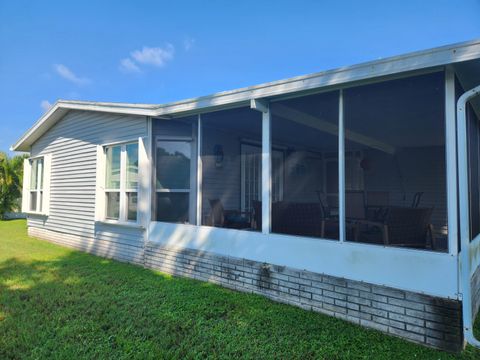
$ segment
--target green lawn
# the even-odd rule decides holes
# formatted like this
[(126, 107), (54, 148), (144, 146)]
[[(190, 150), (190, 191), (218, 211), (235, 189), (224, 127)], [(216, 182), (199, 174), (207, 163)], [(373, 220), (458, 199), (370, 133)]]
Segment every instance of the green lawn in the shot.
[[(260, 359), (264, 358), (303, 359), (323, 358), (448, 359), (454, 355), (419, 346), (327, 316), (272, 302), (260, 296), (240, 293), (209, 284), (187, 279), (176, 278), (160, 273), (78, 252), (27, 237), (25, 221), (0, 222), (0, 358), (70, 359), (83, 358), (129, 358), (241, 358)], [(480, 352), (469, 348), (462, 354), (462, 358), (480, 358)]]

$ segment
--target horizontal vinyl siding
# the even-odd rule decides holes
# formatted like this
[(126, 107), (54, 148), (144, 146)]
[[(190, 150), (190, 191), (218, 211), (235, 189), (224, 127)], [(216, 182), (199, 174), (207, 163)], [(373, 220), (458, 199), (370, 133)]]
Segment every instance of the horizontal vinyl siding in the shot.
[[(209, 200), (219, 199), (225, 209), (232, 210), (240, 210), (241, 194), (241, 182), (240, 139), (242, 134), (215, 129), (211, 127), (206, 127), (203, 131), (204, 136), (203, 143), (204, 152), (202, 156), (202, 163), (203, 171), (202, 186), (203, 200), (202, 207), (203, 219), (212, 212)], [(216, 166), (216, 158), (213, 152), (214, 145), (220, 143), (223, 147), (224, 156), (221, 168)], [(204, 155), (206, 151), (208, 155)]]
[(147, 136), (147, 122), (145, 117), (136, 117), (93, 112), (71, 111), (32, 146), (32, 157), (52, 153), (50, 189), (50, 209), (48, 217), (29, 216), (28, 223), (31, 234), (65, 245), (104, 256), (117, 258), (121, 260), (136, 262), (143, 245), (143, 230), (136, 228), (129, 228), (95, 223), (95, 204), (97, 157), (97, 145), (120, 141), (127, 141)]

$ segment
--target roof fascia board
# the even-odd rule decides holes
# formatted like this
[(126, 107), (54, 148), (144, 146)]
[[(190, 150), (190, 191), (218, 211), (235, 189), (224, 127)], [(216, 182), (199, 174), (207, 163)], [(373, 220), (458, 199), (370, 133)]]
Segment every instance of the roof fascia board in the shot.
[(218, 93), (208, 96), (163, 105), (158, 110), (158, 115), (192, 111), (208, 107), (214, 107), (236, 102), (260, 98), (266, 98), (290, 93), (343, 84), (384, 76), (434, 67), (480, 58), (480, 39), (478, 41), (444, 47), (385, 59), (313, 74), (268, 83), (236, 90)]

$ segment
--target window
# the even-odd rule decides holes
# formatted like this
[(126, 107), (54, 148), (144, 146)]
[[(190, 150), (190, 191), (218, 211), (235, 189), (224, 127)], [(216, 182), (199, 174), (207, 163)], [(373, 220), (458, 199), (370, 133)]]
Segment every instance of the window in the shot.
[(185, 223), (189, 222), (190, 205), (191, 171), (191, 166), (192, 148), (191, 141), (187, 140), (169, 140), (157, 139), (156, 146), (156, 220), (160, 221), (180, 223)]
[(129, 143), (109, 146), (105, 147), (106, 166), (105, 191), (105, 217), (107, 220), (130, 221), (137, 221), (138, 179), (138, 143)]
[(24, 160), (23, 175), (22, 208), (22, 212), (41, 215), (48, 215), (49, 210), (50, 186), (50, 172), (52, 155), (50, 153)]
[(43, 196), (44, 174), (44, 162), (43, 158), (36, 158), (30, 160), (30, 166), (31, 170), (30, 175), (29, 200), (29, 211), (41, 213), (43, 206)]

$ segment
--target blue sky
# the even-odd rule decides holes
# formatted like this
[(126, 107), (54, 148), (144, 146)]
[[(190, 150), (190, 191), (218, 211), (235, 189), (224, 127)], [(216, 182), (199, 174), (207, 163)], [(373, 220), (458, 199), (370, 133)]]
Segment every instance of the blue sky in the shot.
[(103, 101), (162, 103), (319, 71), (480, 37), (480, 0), (448, 1), (303, 1), (179, 1), (44, 1), (0, 0), (0, 150), (7, 150), (42, 114), (58, 98)]

